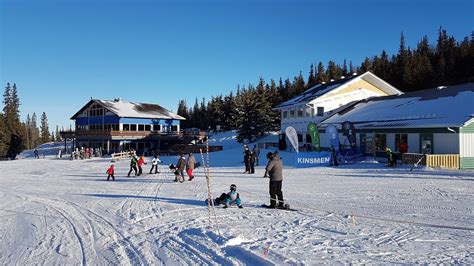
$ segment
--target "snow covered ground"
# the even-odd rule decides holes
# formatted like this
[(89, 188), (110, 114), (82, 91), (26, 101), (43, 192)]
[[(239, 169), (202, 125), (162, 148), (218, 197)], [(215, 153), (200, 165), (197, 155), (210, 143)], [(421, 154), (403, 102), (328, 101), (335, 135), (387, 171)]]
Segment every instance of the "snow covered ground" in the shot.
[[(207, 197), (207, 187), (202, 167), (196, 171), (196, 177), (192, 182), (174, 183), (172, 173), (163, 165), (160, 174), (126, 179), (129, 164), (127, 160), (115, 162), (117, 181), (105, 181), (110, 159), (103, 158), (73, 161), (56, 159), (52, 156), (40, 159), (24, 159), (0, 162), (0, 265), (45, 264), (88, 264), (92, 265), (115, 264), (235, 264), (258, 265), (274, 264), (367, 263), (373, 264), (398, 263), (453, 263), (474, 264), (474, 234), (474, 172), (419, 169), (410, 172), (408, 166), (390, 169), (376, 163), (362, 163), (337, 167), (302, 169), (284, 168), (283, 195), (296, 211), (270, 210), (259, 207), (262, 203), (268, 203), (268, 179), (262, 178), (264, 171), (262, 166), (258, 167), (255, 175), (243, 174), (240, 144), (231, 145), (228, 138), (229, 146), (224, 151), (210, 154), (211, 188), (214, 197), (228, 190), (231, 183), (237, 184), (245, 209), (216, 207), (216, 216), (209, 220), (208, 209), (204, 202)], [(164, 158), (166, 163), (175, 162), (177, 157)], [(151, 165), (145, 165), (146, 173)]]

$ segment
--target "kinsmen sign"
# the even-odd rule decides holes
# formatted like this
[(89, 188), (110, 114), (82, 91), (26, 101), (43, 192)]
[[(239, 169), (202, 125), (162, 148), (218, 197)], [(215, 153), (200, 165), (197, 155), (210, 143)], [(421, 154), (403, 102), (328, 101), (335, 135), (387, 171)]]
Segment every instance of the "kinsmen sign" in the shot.
[(294, 166), (298, 168), (314, 167), (323, 166), (329, 166), (331, 163), (331, 156), (330, 152), (322, 151), (324, 152), (300, 152), (294, 155)]

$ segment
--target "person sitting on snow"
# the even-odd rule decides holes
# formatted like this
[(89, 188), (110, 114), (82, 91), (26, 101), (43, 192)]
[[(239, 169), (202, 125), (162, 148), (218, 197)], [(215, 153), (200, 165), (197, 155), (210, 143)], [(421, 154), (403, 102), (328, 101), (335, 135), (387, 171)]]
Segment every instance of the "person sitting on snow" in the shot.
[(236, 204), (239, 208), (243, 208), (240, 197), (239, 193), (237, 193), (235, 184), (230, 185), (230, 192), (226, 193), (222, 193), (220, 197), (219, 197), (214, 200), (214, 204), (217, 206), (221, 204), (225, 204), (224, 208), (228, 208), (231, 205)]

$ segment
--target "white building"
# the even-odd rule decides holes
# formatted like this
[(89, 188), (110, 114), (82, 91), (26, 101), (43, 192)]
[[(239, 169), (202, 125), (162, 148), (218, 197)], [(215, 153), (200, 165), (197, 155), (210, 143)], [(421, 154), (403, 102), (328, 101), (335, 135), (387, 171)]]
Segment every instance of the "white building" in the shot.
[(307, 125), (311, 122), (318, 124), (325, 119), (330, 116), (341, 107), (346, 105), (351, 102), (356, 102), (360, 100), (391, 95), (401, 95), (403, 93), (369, 71), (360, 75), (355, 75), (335, 81), (316, 85), (297, 96), (273, 108), (280, 111), (281, 119), (281, 131), (284, 132), (287, 126), (291, 126), (295, 128), (298, 134), (300, 145), (303, 146), (307, 143)]

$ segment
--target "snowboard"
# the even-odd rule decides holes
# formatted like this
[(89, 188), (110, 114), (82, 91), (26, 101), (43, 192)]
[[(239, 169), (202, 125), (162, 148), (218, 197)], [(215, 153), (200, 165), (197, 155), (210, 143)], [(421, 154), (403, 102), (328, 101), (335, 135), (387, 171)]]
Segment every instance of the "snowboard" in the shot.
[(291, 208), (289, 204), (284, 204), (284, 206), (283, 207), (279, 207), (273, 208), (268, 205), (264, 204), (262, 204), (261, 207), (271, 209), (277, 209), (281, 210), (294, 211), (298, 211), (296, 210)]

